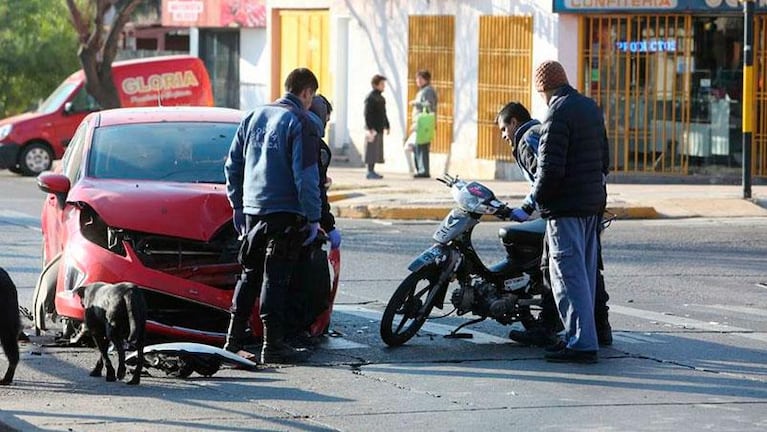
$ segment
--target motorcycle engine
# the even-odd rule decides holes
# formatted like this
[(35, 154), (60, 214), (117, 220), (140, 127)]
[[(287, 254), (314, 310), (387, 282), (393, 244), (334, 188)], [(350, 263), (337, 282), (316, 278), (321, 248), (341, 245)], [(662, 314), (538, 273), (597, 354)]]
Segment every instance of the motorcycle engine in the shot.
[(462, 286), (453, 291), (451, 298), (451, 302), (456, 308), (458, 314), (460, 315), (471, 312), (479, 316), (485, 316), (493, 318), (503, 324), (507, 324), (511, 322), (518, 296), (509, 292), (505, 292), (499, 293), (496, 287), (491, 283), (481, 278), (474, 278), (469, 286)]

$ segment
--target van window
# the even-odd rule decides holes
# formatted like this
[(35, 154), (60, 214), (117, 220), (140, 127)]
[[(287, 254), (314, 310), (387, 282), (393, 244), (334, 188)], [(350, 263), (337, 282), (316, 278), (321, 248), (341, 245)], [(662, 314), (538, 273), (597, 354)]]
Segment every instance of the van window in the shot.
[(100, 105), (93, 96), (88, 93), (84, 87), (79, 90), (77, 94), (72, 101), (72, 112), (86, 112), (97, 111), (101, 109)]
[(47, 114), (51, 114), (58, 110), (72, 93), (78, 84), (74, 82), (63, 82), (57, 89), (53, 91), (39, 107), (37, 112)]

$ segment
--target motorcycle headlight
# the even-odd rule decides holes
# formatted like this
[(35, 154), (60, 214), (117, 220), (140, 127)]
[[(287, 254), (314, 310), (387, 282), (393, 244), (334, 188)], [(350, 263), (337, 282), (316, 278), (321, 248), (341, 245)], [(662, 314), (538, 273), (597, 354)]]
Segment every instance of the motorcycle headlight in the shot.
[(13, 126), (12, 124), (5, 124), (7, 125), (0, 126), (0, 141), (8, 136), (9, 136), (12, 130)]

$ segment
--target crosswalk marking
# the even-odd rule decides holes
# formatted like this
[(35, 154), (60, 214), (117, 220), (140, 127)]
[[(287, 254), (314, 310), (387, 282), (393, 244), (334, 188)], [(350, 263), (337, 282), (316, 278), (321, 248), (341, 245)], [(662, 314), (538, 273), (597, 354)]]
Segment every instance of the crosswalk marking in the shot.
[[(379, 322), (381, 321), (382, 316), (381, 312), (354, 305), (336, 305), (333, 310), (340, 312)], [(469, 333), (474, 336), (470, 339), (461, 339), (465, 341), (477, 344), (504, 344), (513, 343), (510, 339), (500, 337), (469, 329), (464, 328), (461, 332)], [(422, 330), (438, 335), (447, 335), (457, 326), (445, 325), (428, 322), (423, 325)]]
[(712, 323), (693, 319), (644, 310), (626, 307), (619, 305), (610, 305), (610, 311), (615, 313), (653, 321), (662, 322), (682, 327), (717, 332), (726, 332), (736, 336), (767, 343), (767, 334), (763, 333), (754, 333), (753, 330), (739, 327), (716, 323)]
[(37, 231), (41, 231), (40, 226), (40, 218), (38, 217), (28, 215), (28, 214), (12, 210), (0, 210), (0, 223), (6, 223), (25, 227), (25, 228)]

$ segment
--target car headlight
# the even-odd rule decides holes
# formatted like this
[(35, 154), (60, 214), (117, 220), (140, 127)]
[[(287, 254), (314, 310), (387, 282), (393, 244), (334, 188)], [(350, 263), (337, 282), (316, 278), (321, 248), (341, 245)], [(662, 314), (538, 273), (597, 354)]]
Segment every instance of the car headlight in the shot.
[(0, 126), (0, 141), (8, 136), (9, 136), (12, 130), (13, 126), (12, 124), (5, 124), (7, 125)]

